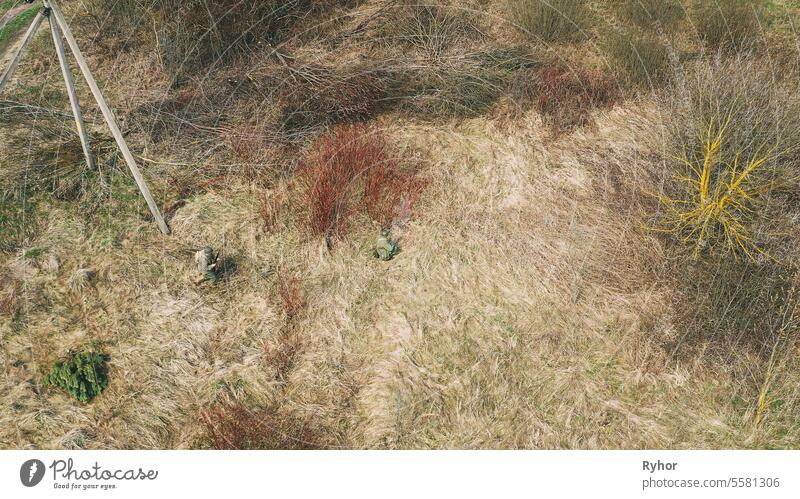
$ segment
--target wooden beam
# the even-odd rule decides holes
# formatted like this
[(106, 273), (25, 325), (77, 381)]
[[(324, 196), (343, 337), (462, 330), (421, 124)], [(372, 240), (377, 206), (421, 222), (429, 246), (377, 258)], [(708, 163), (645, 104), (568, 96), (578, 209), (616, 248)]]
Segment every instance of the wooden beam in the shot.
[(134, 158), (129, 149), (122, 133), (119, 128), (116, 118), (107, 103), (94, 78), (60, 9), (56, 3), (51, 0), (44, 3), (52, 9), (51, 16), (55, 16), (56, 21), (73, 54), (84, 77), (104, 117), (106, 122), (114, 137), (120, 150), (128, 165), (131, 172), (159, 227), (164, 234), (169, 234), (170, 230), (150, 192), (149, 188), (138, 167)]
[(0, 78), (0, 91), (6, 85), (13, 75), (23, 55), (33, 38), (36, 32), (45, 17), (40, 10), (27, 31), (23, 40), (23, 41), (12, 58), (10, 64)]
[[(49, 20), (53, 39), (67, 89), (75, 122), (87, 165), (91, 169), (95, 169), (95, 164), (92, 155), (90, 146), (88, 133), (86, 129), (73, 77), (66, 54), (60, 30), (52, 15), (50, 15)], [(102, 179), (102, 172), (100, 172)]]

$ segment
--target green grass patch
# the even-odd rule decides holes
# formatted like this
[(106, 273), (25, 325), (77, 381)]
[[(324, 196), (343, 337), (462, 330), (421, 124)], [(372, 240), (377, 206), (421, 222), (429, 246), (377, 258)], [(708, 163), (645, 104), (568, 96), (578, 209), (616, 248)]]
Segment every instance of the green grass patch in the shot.
[(22, 0), (5, 0), (1, 2), (0, 3), (0, 15), (4, 14), (6, 12), (12, 8), (13, 8), (21, 4), (22, 4)]
[(31, 201), (18, 199), (13, 197), (4, 199), (0, 198), (0, 252), (12, 252), (19, 248), (27, 240), (36, 233), (36, 227), (35, 206)]
[(2, 28), (0, 28), (0, 51), (8, 45), (11, 38), (19, 31), (24, 28), (26, 28), (37, 14), (38, 10), (33, 8), (22, 13), (11, 20)]

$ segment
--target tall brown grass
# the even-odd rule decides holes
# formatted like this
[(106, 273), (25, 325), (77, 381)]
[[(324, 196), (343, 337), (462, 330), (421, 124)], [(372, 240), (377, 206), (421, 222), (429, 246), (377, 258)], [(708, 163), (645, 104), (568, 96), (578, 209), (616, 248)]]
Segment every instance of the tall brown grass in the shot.
[(591, 123), (593, 112), (597, 109), (609, 109), (617, 102), (619, 95), (617, 84), (612, 78), (597, 70), (588, 70), (584, 68), (555, 63), (543, 67), (532, 73), (522, 74), (523, 80), (518, 80), (513, 89), (515, 101), (523, 106), (527, 100), (533, 99), (534, 108), (543, 115), (545, 122), (549, 124), (558, 133)]
[(0, 315), (9, 318), (15, 318), (20, 308), (20, 295), (22, 288), (21, 282), (4, 273), (0, 275)]

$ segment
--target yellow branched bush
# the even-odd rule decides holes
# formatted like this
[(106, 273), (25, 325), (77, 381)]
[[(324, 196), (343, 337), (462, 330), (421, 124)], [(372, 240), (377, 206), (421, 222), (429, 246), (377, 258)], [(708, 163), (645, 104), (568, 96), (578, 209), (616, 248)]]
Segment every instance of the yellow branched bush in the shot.
[(769, 189), (773, 184), (772, 179), (764, 179), (761, 174), (771, 158), (773, 149), (762, 145), (752, 157), (744, 158), (739, 150), (733, 156), (733, 161), (728, 163), (720, 153), (726, 138), (726, 129), (730, 126), (731, 118), (730, 114), (720, 128), (710, 122), (698, 140), (702, 145), (701, 161), (690, 159), (688, 153), (674, 158), (685, 167), (686, 173), (679, 173), (675, 179), (684, 186), (684, 196), (673, 198), (665, 195), (659, 196), (668, 210), (667, 220), (670, 231), (679, 234), (683, 242), (694, 244), (695, 256), (709, 244), (709, 239), (721, 238), (729, 250), (734, 254), (742, 253), (752, 259), (755, 253), (761, 253), (762, 249), (754, 243), (750, 227), (752, 221), (751, 216), (760, 194)]
[(706, 249), (724, 248), (728, 253), (753, 260), (770, 252), (763, 243), (769, 239), (767, 227), (776, 223), (767, 201), (782, 187), (787, 185), (800, 143), (800, 129), (796, 113), (796, 100), (788, 96), (771, 76), (745, 61), (739, 61), (736, 68), (720, 63), (713, 63), (698, 70), (680, 83), (686, 94), (677, 104), (667, 148), (667, 165), (673, 167), (663, 192), (657, 195), (662, 210), (658, 230), (668, 233), (682, 243), (691, 247), (695, 258)]

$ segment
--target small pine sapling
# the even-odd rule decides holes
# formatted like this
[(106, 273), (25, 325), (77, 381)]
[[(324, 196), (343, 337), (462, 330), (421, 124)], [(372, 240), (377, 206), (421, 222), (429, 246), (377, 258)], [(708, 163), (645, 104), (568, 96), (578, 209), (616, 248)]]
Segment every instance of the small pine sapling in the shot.
[(85, 403), (89, 402), (107, 387), (108, 379), (106, 363), (108, 359), (106, 355), (91, 351), (72, 353), (66, 360), (56, 363), (44, 380), (45, 384), (63, 389), (79, 401)]

